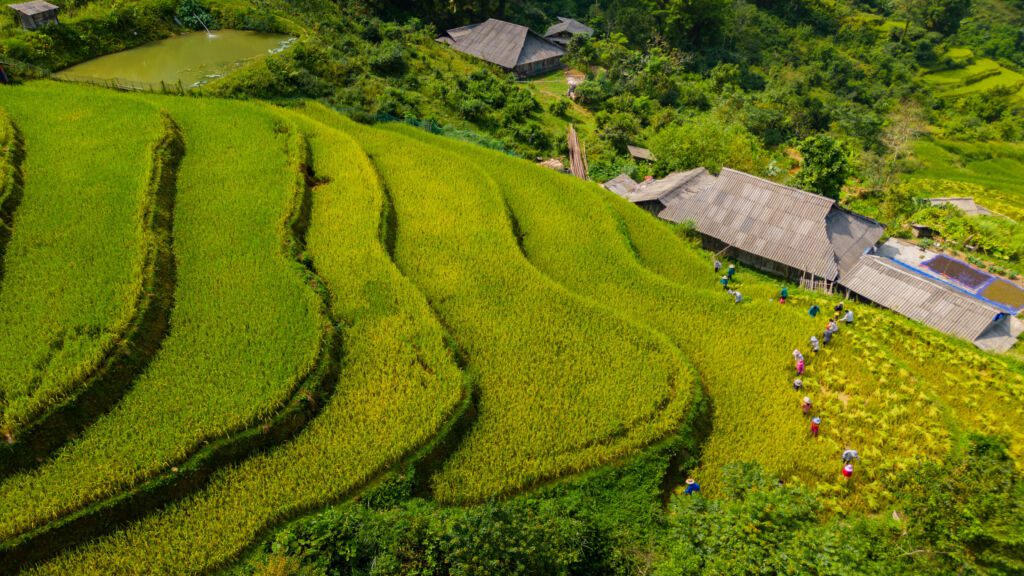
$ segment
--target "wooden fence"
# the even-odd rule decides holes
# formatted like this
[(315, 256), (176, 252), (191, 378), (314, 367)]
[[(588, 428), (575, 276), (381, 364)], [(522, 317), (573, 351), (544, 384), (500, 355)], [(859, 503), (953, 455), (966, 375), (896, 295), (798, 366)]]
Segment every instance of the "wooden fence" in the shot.
[(88, 84), (128, 92), (142, 92), (177, 95), (185, 95), (190, 90), (183, 86), (180, 80), (175, 83), (160, 82), (154, 83), (137, 81), (120, 78), (107, 79), (65, 74), (54, 74), (49, 77), (58, 81)]

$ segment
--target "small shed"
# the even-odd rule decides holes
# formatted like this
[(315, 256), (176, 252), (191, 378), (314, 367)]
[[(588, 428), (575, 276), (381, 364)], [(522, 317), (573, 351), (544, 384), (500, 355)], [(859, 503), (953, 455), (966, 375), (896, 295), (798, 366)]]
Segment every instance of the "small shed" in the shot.
[(964, 212), (966, 216), (993, 215), (991, 211), (975, 202), (974, 198), (970, 197), (938, 197), (926, 199), (926, 202), (933, 206), (950, 205), (957, 207)]
[(652, 152), (648, 149), (636, 146), (627, 145), (627, 149), (631, 157), (636, 160), (650, 162), (655, 162), (655, 157)]
[(549, 27), (544, 36), (544, 38), (563, 47), (567, 47), (571, 41), (573, 37), (577, 35), (592, 36), (594, 32), (593, 29), (573, 19), (564, 17), (558, 17), (559, 22)]
[(33, 0), (29, 2), (8, 5), (8, 7), (15, 11), (17, 20), (23, 28), (30, 30), (41, 28), (53, 24), (59, 24), (58, 17), (58, 13), (59, 7), (42, 0)]

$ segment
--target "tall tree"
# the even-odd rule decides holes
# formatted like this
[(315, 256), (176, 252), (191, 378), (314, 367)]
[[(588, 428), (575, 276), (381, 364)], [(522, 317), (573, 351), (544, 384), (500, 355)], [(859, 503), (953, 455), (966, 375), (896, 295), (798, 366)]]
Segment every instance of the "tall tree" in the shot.
[(799, 187), (824, 196), (838, 200), (843, 186), (852, 172), (847, 148), (842, 142), (826, 134), (820, 134), (811, 136), (802, 141), (798, 148), (803, 157), (803, 166), (797, 176), (796, 183)]

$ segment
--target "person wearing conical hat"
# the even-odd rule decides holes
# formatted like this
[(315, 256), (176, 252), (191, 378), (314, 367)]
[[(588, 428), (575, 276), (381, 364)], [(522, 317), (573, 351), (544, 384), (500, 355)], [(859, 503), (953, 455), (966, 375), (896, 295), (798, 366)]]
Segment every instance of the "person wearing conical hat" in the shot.
[(809, 415), (812, 407), (811, 399), (807, 396), (802, 398), (801, 408), (805, 416)]
[(686, 487), (684, 491), (684, 495), (691, 495), (695, 493), (700, 492), (701, 488), (699, 484), (692, 478), (687, 478), (686, 482), (685, 480)]
[(814, 439), (818, 436), (821, 422), (821, 417), (814, 417), (811, 421), (810, 430), (811, 435)]

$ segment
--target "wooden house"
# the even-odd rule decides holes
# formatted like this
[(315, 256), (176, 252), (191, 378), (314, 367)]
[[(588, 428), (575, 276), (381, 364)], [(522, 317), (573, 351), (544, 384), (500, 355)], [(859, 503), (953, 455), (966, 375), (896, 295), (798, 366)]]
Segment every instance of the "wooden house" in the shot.
[(1019, 320), (995, 306), (974, 297), (954, 287), (919, 273), (896, 261), (879, 256), (870, 255), (862, 257), (855, 267), (842, 279), (842, 285), (860, 297), (945, 333), (971, 342), (983, 349), (1004, 353), (1015, 344), (1024, 327)]
[(490, 18), (485, 22), (461, 27), (449, 30), (436, 39), (459, 51), (497, 65), (521, 78), (525, 78), (546, 73), (561, 67), (565, 49), (547, 40), (523, 26)]
[[(843, 210), (831, 199), (779, 184), (741, 172), (725, 168), (711, 184), (691, 194), (680, 194), (668, 200), (658, 217), (674, 222), (693, 221), (706, 249), (725, 254), (745, 264), (812, 288), (831, 289), (883, 235), (884, 226), (868, 218)], [(634, 192), (634, 199), (641, 198)]]
[(716, 178), (703, 168), (696, 168), (683, 172), (672, 173), (660, 180), (647, 180), (637, 183), (624, 174), (604, 183), (605, 188), (636, 204), (654, 215), (659, 216), (674, 201), (683, 197), (690, 197), (713, 183)]
[(28, 2), (8, 5), (15, 13), (17, 20), (23, 28), (30, 30), (41, 28), (53, 24), (59, 24), (58, 17), (58, 13), (59, 7), (42, 0), (33, 0)]
[(563, 47), (568, 47), (573, 37), (579, 35), (592, 36), (594, 32), (593, 29), (571, 18), (558, 17), (559, 22), (553, 25), (545, 32), (544, 37), (548, 40)]

